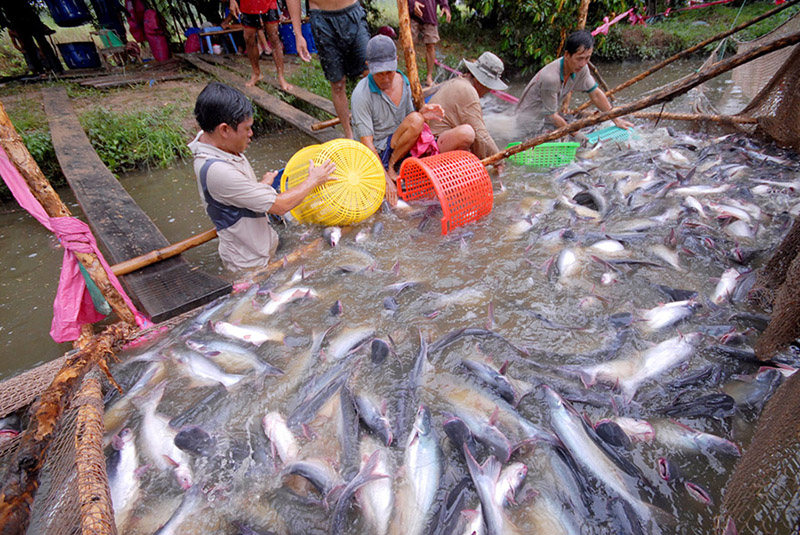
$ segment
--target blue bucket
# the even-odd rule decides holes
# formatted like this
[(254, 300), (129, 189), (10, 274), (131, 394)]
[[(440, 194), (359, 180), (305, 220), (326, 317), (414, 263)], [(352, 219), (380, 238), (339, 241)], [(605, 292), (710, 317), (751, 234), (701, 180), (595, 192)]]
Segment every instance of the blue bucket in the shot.
[(64, 27), (73, 27), (82, 25), (92, 20), (91, 14), (83, 0), (45, 0), (46, 3), (55, 23), (59, 26)]
[(88, 42), (82, 42), (60, 43), (57, 46), (66, 64), (69, 69), (94, 68), (100, 68), (101, 62), (94, 43), (90, 41)]
[[(289, 54), (297, 54), (296, 40), (295, 39), (292, 26), (290, 23), (284, 23), (279, 25), (279, 33), (284, 49), (284, 53)], [(301, 30), (306, 41), (309, 53), (317, 53), (311, 29), (310, 23), (302, 23)]]

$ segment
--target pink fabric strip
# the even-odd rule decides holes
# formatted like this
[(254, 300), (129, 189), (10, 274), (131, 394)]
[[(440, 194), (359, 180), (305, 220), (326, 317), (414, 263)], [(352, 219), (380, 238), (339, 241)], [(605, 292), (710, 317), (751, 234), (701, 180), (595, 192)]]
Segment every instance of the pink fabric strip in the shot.
[(96, 241), (87, 224), (73, 217), (50, 218), (30, 191), (25, 180), (0, 146), (0, 173), (18, 203), (44, 226), (56, 235), (64, 249), (64, 254), (58, 289), (53, 306), (54, 312), (50, 335), (58, 343), (75, 340), (80, 336), (80, 329), (83, 324), (97, 322), (105, 317), (95, 310), (74, 253), (95, 253), (105, 271), (111, 283), (118, 291), (129, 308), (133, 311), (136, 322), (140, 328), (149, 325), (148, 320), (138, 312), (99, 250)]

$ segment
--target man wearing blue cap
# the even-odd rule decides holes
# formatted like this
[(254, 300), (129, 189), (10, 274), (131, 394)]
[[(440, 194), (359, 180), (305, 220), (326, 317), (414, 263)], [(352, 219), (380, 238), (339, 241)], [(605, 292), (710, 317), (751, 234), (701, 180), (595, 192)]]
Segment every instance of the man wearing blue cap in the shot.
[(418, 144), (429, 144), (435, 153), (469, 148), (474, 138), (469, 128), (456, 127), (442, 132), (435, 140), (426, 124), (430, 121), (442, 120), (446, 114), (439, 104), (425, 104), (416, 112), (412, 101), (410, 84), (406, 76), (397, 70), (397, 57), (395, 43), (386, 35), (378, 35), (369, 40), (366, 51), (367, 63), (370, 74), (359, 82), (353, 92), (351, 99), (353, 130), (358, 139), (379, 156), (385, 169), (387, 184), (386, 199), (392, 207), (397, 203), (396, 181), (398, 164)]

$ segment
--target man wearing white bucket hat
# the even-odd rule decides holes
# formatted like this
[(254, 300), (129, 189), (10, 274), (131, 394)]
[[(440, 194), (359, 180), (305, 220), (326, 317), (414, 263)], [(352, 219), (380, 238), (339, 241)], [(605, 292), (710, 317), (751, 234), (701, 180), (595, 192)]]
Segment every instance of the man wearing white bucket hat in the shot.
[(437, 138), (448, 129), (458, 129), (467, 148), (478, 157), (482, 159), (498, 152), (498, 148), (488, 131), (483, 116), (480, 98), (492, 90), (505, 90), (509, 86), (500, 79), (504, 69), (503, 61), (494, 54), (486, 51), (475, 61), (464, 60), (468, 73), (463, 76), (452, 79), (444, 83), (430, 99), (428, 103), (441, 105), (445, 112), (444, 120), (431, 124), (431, 131)]
[(395, 206), (397, 199), (396, 179), (399, 163), (409, 154), (416, 157), (470, 147), (471, 142), (464, 144), (462, 130), (450, 128), (439, 134), (438, 145), (427, 123), (442, 120), (446, 114), (439, 104), (425, 104), (417, 112), (412, 102), (410, 84), (404, 74), (397, 70), (397, 60), (396, 47), (392, 39), (384, 35), (376, 35), (368, 42), (366, 56), (370, 74), (359, 82), (352, 94), (351, 101), (353, 129), (358, 139), (375, 153), (381, 160), (385, 170), (387, 183), (386, 198), (390, 205)]

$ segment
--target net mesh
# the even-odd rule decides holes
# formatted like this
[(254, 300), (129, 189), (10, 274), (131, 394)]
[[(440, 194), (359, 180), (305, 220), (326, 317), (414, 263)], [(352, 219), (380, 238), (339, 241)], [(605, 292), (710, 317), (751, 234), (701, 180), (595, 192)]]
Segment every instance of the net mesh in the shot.
[[(757, 120), (755, 124), (746, 124), (727, 122), (695, 121), (695, 127), (704, 130), (736, 130), (774, 142), (783, 147), (800, 151), (800, 93), (797, 89), (800, 82), (800, 46), (796, 45), (770, 53), (733, 69), (732, 76), (735, 84), (741, 88), (744, 95), (751, 99), (748, 105), (732, 117), (751, 117)], [(800, 13), (796, 15), (769, 33), (753, 41), (737, 43), (737, 53), (744, 53), (800, 31)], [(693, 90), (693, 105), (695, 113), (720, 115), (706, 96), (705, 89), (702, 84)], [(720, 46), (711, 53), (701, 69), (705, 69), (718, 61)]]
[(800, 399), (800, 374), (794, 374), (778, 390), (766, 406), (760, 418), (750, 446), (740, 460), (725, 489), (721, 513), (717, 520), (718, 533), (760, 534), (771, 535), (797, 533), (800, 503), (800, 421), (797, 417), (798, 403)]

